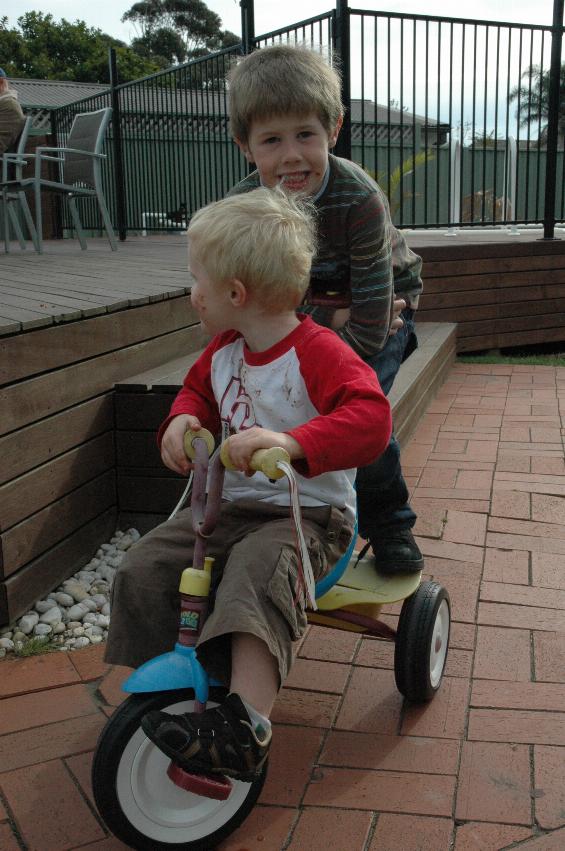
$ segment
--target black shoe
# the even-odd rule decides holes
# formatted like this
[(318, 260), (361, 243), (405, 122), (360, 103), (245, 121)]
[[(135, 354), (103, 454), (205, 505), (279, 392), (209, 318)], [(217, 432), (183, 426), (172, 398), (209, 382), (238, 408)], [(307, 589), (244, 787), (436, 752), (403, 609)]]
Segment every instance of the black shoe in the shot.
[(371, 539), (371, 545), (374, 555), (378, 572), (388, 575), (417, 573), (424, 568), (424, 559), (410, 528), (407, 529), (393, 530), (378, 540)]
[(181, 768), (192, 773), (223, 775), (250, 783), (260, 774), (268, 756), (271, 738), (271, 730), (262, 739), (258, 738), (245, 707), (237, 694), (231, 692), (221, 705), (206, 710), (202, 713), (187, 713), (175, 715), (159, 711), (151, 711), (142, 719), (141, 726), (148, 738)]

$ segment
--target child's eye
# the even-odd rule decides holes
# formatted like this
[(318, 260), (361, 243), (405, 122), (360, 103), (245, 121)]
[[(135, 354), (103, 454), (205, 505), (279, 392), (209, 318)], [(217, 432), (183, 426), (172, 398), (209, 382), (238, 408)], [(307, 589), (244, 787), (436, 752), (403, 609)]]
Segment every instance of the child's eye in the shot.
[(314, 135), (313, 131), (302, 131), (298, 134), (299, 138), (308, 138)]
[(278, 137), (273, 136), (267, 138), (263, 140), (263, 144), (267, 144), (267, 145), (276, 143), (278, 141)]

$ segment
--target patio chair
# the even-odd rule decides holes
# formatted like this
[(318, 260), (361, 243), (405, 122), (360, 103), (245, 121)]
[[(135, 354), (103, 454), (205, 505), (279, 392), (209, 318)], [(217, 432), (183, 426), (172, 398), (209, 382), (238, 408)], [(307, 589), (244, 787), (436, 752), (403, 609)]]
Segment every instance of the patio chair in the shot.
[[(118, 248), (102, 189), (101, 162), (107, 156), (101, 152), (112, 109), (108, 107), (97, 111), (77, 114), (74, 118), (66, 146), (62, 147), (40, 146), (32, 156), (35, 160), (35, 171), (33, 177), (20, 179), (15, 187), (12, 181), (7, 182), (8, 191), (17, 191), (27, 220), (25, 209), (29, 205), (22, 190), (33, 189), (35, 201), (35, 225), (37, 237), (34, 243), (38, 253), (42, 253), (42, 223), (41, 194), (42, 190), (57, 192), (67, 198), (72, 219), (82, 250), (87, 248), (86, 242), (75, 200), (82, 197), (96, 197), (104, 226), (112, 251)], [(45, 162), (59, 163), (60, 180), (54, 180), (42, 175), (42, 167)]]
[(10, 221), (22, 250), (26, 248), (26, 244), (17, 214), (14, 208), (14, 202), (19, 204), (24, 214), (29, 233), (35, 248), (38, 250), (37, 235), (31, 215), (25, 197), (24, 189), (9, 189), (9, 183), (18, 183), (22, 180), (23, 168), (27, 163), (25, 151), (33, 120), (33, 116), (27, 116), (21, 132), (12, 150), (4, 153), (2, 157), (1, 184), (0, 182), (4, 232), (5, 253), (9, 252), (10, 238)]

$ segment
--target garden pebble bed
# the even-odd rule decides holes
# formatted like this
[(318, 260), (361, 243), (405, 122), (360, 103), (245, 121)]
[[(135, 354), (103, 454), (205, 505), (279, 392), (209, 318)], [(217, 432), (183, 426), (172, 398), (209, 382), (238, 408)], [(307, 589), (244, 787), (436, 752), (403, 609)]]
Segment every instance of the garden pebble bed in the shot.
[(128, 548), (140, 538), (140, 533), (132, 527), (125, 532), (117, 531), (108, 543), (102, 544), (88, 564), (39, 601), (13, 624), (0, 628), (0, 659), (13, 655), (29, 655), (50, 650), (71, 651), (102, 642), (106, 639), (110, 620), (110, 593), (115, 573)]

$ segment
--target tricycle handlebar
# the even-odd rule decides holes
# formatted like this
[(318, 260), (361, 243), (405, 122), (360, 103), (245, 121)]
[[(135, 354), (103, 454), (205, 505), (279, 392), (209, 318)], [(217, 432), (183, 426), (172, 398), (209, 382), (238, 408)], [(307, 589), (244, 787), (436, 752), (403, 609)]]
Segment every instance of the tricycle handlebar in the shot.
[[(253, 470), (261, 472), (271, 480), (280, 479), (285, 473), (278, 467), (279, 460), (290, 464), (290, 457), (287, 451), (281, 447), (273, 447), (257, 450), (252, 456), (250, 465)], [(211, 433), (204, 428), (196, 432), (189, 429), (185, 434), (184, 441), (184, 448), (187, 455), (192, 461), (195, 457), (194, 440), (200, 438), (204, 440), (208, 448), (208, 455), (212, 454), (214, 447), (214, 439)], [(226, 441), (220, 448), (220, 458), (225, 468), (232, 471), (236, 469), (229, 458)]]

